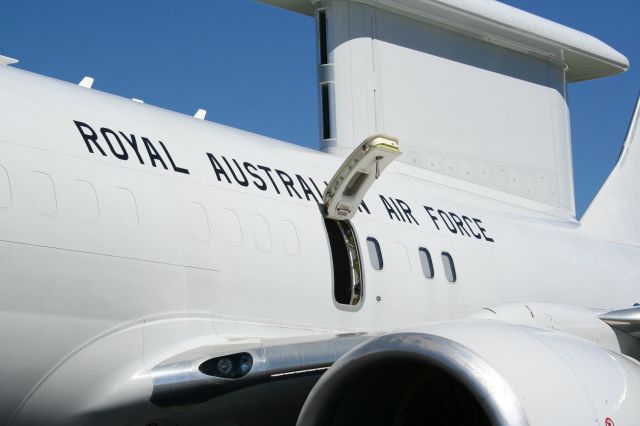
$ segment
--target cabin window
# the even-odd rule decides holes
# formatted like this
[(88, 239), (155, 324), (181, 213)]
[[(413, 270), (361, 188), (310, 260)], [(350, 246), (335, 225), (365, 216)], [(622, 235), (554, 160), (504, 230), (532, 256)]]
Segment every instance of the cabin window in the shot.
[(7, 170), (0, 164), (0, 208), (4, 208), (9, 207), (12, 200), (11, 188), (10, 183), (9, 176)]
[(333, 138), (330, 106), (330, 88), (328, 83), (324, 84), (321, 84), (321, 99), (322, 121), (322, 135), (323, 139), (329, 139)]
[(283, 219), (280, 223), (280, 234), (282, 242), (284, 249), (287, 254), (292, 256), (296, 256), (300, 254), (300, 245), (297, 231), (295, 225), (291, 222)]
[(219, 214), (215, 224), (219, 223), (222, 234), (227, 243), (232, 246), (240, 246), (243, 240), (242, 235), (242, 230), (238, 216), (234, 210), (228, 209), (222, 209)]
[(451, 255), (447, 252), (442, 252), (442, 259), (444, 267), (446, 279), (450, 282), (456, 282), (457, 277), (454, 262)]
[(89, 182), (85, 180), (76, 180), (75, 185), (76, 209), (78, 214), (81, 219), (87, 222), (97, 222), (100, 215), (96, 191), (93, 185)]
[(188, 202), (188, 214), (191, 226), (191, 231), (194, 238), (199, 241), (204, 242), (208, 242), (210, 239), (210, 228), (206, 208), (202, 204), (195, 202)]
[(392, 268), (394, 273), (396, 273), (402, 276), (406, 276), (410, 274), (411, 270), (411, 263), (409, 258), (409, 254), (405, 245), (399, 242), (395, 242), (386, 250), (387, 256), (387, 264), (388, 268)]
[(336, 302), (345, 305), (356, 305), (362, 300), (362, 277), (360, 255), (354, 230), (348, 221), (337, 221), (329, 219), (324, 219), (329, 240), (333, 266), (334, 296)]
[(372, 267), (376, 270), (381, 270), (383, 267), (383, 260), (381, 251), (380, 246), (377, 240), (372, 237), (367, 237), (367, 245), (370, 259)]
[(57, 199), (53, 180), (49, 174), (39, 171), (34, 171), (31, 176), (32, 180), (32, 186), (31, 190), (35, 209), (41, 214), (49, 216), (54, 216), (57, 211)]
[(123, 227), (131, 229), (136, 228), (139, 224), (139, 214), (135, 197), (132, 191), (123, 187), (117, 187), (115, 191), (116, 204), (119, 215), (120, 222)]
[(326, 10), (319, 10), (318, 13), (318, 31), (320, 63), (322, 65), (328, 64), (328, 23)]
[(423, 274), (427, 278), (433, 278), (434, 274), (432, 259), (430, 253), (426, 248), (420, 247), (418, 251), (419, 253), (420, 262)]
[(272, 247), (271, 234), (269, 224), (264, 216), (258, 215), (253, 215), (251, 221), (256, 245), (260, 250), (265, 251), (270, 251)]

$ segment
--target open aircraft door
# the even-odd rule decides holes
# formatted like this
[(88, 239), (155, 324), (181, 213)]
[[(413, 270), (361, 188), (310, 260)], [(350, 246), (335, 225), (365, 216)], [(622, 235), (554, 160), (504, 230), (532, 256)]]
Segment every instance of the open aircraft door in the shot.
[(366, 139), (350, 154), (333, 176), (323, 194), (323, 201), (325, 208), (325, 218), (341, 221), (351, 219), (355, 214), (369, 188), (387, 166), (401, 154), (396, 138), (383, 135), (375, 135)]
[(390, 163), (401, 154), (398, 145), (397, 139), (382, 135), (375, 135), (368, 138), (357, 147), (347, 158), (332, 177), (323, 195), (324, 209), (324, 220), (331, 251), (333, 272), (334, 301), (341, 307), (357, 307), (363, 299), (362, 270), (361, 256), (355, 232), (349, 221), (356, 213), (365, 195), (373, 183)]

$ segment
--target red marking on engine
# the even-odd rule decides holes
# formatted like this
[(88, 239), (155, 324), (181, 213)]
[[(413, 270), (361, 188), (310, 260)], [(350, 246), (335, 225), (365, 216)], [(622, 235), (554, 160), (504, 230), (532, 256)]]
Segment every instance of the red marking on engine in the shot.
[(613, 420), (611, 418), (607, 417), (605, 420), (605, 425), (608, 426), (615, 426)]

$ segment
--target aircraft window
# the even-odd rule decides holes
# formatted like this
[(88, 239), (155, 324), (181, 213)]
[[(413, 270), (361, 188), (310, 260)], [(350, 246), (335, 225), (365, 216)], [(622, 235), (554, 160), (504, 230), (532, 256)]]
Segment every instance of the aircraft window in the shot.
[(240, 222), (236, 212), (230, 209), (222, 209), (219, 214), (219, 223), (224, 237), (228, 244), (235, 246), (240, 246), (242, 243), (242, 234)]
[(405, 245), (399, 242), (395, 242), (387, 252), (387, 258), (389, 267), (393, 268), (398, 274), (406, 276), (410, 273), (411, 268), (408, 251)]
[(445, 275), (448, 281), (453, 283), (457, 280), (456, 272), (453, 259), (451, 255), (446, 252), (442, 252), (442, 259), (445, 271)]
[(10, 182), (8, 173), (4, 166), (0, 165), (0, 208), (4, 208), (9, 207), (12, 200), (12, 196)]
[(320, 10), (318, 13), (319, 48), (320, 58), (320, 64), (323, 65), (328, 63), (328, 23), (326, 14), (326, 10)]
[(135, 197), (132, 191), (123, 187), (117, 187), (116, 189), (115, 196), (117, 201), (116, 204), (120, 217), (120, 222), (123, 227), (131, 229), (136, 228), (139, 224), (139, 214)]
[(294, 224), (291, 222), (283, 219), (280, 223), (280, 234), (284, 248), (285, 252), (290, 255), (295, 256), (299, 255), (300, 249), (298, 234)]
[(430, 253), (426, 248), (420, 246), (419, 251), (419, 256), (422, 269), (423, 273), (426, 278), (433, 278), (434, 274), (433, 265)]
[(322, 125), (322, 135), (323, 139), (330, 139), (333, 137), (332, 130), (331, 116), (330, 105), (330, 88), (328, 83), (326, 83), (321, 85), (321, 91)]
[(372, 266), (375, 270), (381, 270), (383, 267), (383, 260), (381, 251), (380, 246), (377, 240), (372, 237), (367, 237), (367, 245), (370, 259)]
[(360, 255), (354, 231), (348, 221), (336, 221), (329, 219), (324, 219), (329, 240), (333, 266), (334, 294), (335, 301), (340, 304), (349, 305), (357, 305), (362, 298), (362, 277)]
[(269, 225), (267, 221), (263, 216), (259, 215), (253, 215), (252, 220), (252, 226), (254, 234), (255, 241), (257, 246), (260, 250), (266, 251), (270, 251), (272, 247), (272, 243), (271, 238)]
[(32, 174), (32, 195), (35, 209), (40, 213), (45, 215), (54, 216), (57, 210), (57, 201), (54, 184), (52, 178), (46, 173), (38, 171), (34, 171)]
[(188, 202), (189, 217), (192, 234), (195, 239), (199, 241), (206, 242), (210, 241), (210, 229), (209, 222), (206, 210), (202, 204), (195, 202)]
[(89, 222), (97, 222), (100, 216), (97, 195), (94, 186), (89, 182), (85, 180), (76, 180), (75, 183), (76, 209), (79, 216), (82, 220)]

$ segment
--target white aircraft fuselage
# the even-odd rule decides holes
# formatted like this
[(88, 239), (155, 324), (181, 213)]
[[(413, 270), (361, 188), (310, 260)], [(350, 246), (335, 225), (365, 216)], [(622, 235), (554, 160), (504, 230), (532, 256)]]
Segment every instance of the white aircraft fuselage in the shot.
[(498, 2), (459, 0), (262, 0), (266, 3), (313, 17), (316, 21), (321, 152), (204, 121), (205, 110), (190, 117), (91, 89), (92, 77), (73, 85), (10, 67), (16, 60), (0, 57), (0, 425), (287, 425), (472, 425), (515, 426), (561, 424), (634, 425), (640, 417), (640, 227), (635, 216), (640, 207), (640, 104), (636, 109), (619, 161), (580, 222), (575, 218), (567, 84), (617, 74), (629, 68), (626, 57), (597, 39)]
[[(638, 302), (637, 284), (640, 278), (639, 246), (604, 239), (583, 229), (575, 219), (494, 199), (490, 190), (403, 164), (392, 165), (365, 195), (364, 205), (352, 221), (363, 259), (363, 299), (357, 306), (337, 304), (333, 294), (332, 259), (321, 208), (322, 190), (342, 161), (336, 157), (8, 67), (0, 67), (0, 89), (3, 111), (0, 117), (0, 250), (1, 382), (5, 384), (0, 392), (0, 423), (19, 422), (31, 407), (56, 406), (56, 380), (68, 366), (80, 364), (91, 350), (101, 352), (106, 374), (115, 365), (127, 364), (126, 373), (143, 371), (182, 349), (234, 339), (264, 338), (391, 330), (409, 324), (449, 319), (508, 302), (542, 302), (605, 310)], [(366, 242), (370, 236), (378, 240), (383, 260), (382, 270), (374, 270)], [(419, 248), (428, 249), (435, 275), (426, 279), (420, 263)], [(441, 255), (448, 252), (455, 263), (456, 281), (447, 281)]]

